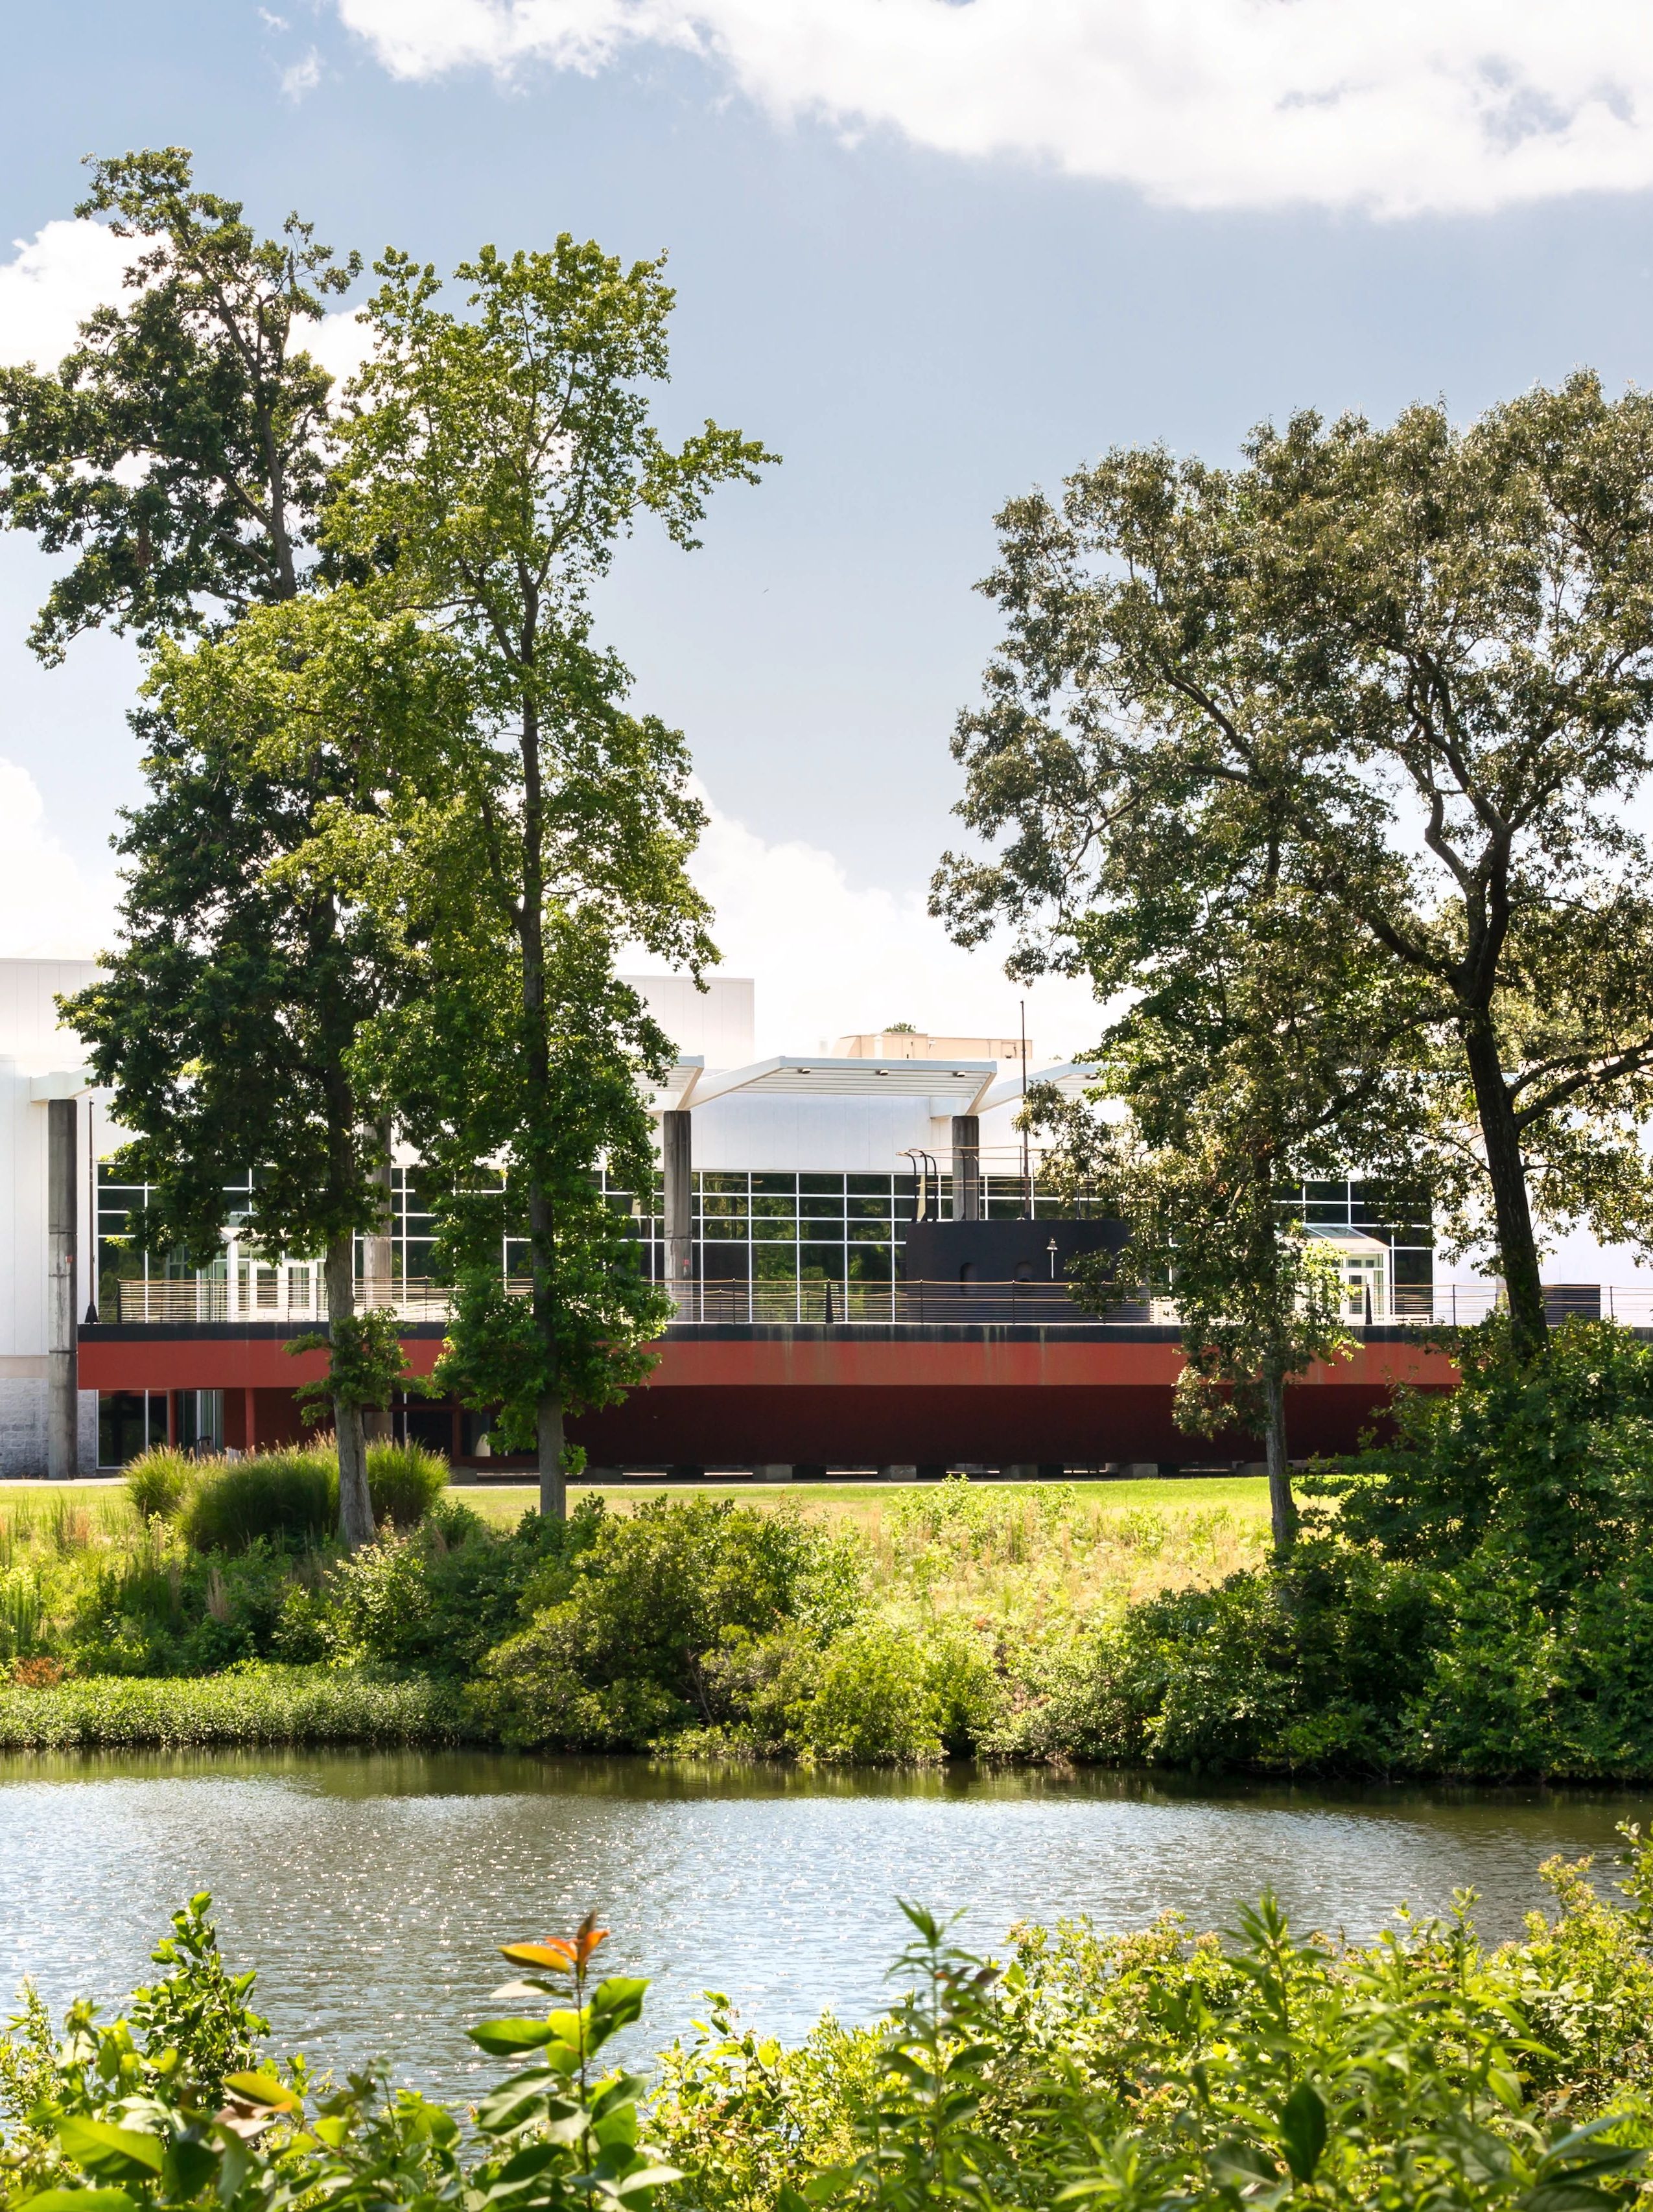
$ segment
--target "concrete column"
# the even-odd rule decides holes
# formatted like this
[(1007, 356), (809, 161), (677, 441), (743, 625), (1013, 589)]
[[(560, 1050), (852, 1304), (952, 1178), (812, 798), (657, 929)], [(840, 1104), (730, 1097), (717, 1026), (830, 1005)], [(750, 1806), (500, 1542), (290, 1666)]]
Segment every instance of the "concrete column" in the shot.
[(70, 1098), (48, 1101), (47, 1222), (47, 1474), (53, 1481), (73, 1478), (78, 1472), (78, 1410), (76, 1311), (78, 1171), (77, 1154), (78, 1103)]
[(391, 1128), (386, 1122), (380, 1125), (375, 1134), (383, 1155), (372, 1177), (377, 1197), (380, 1224), (363, 1237), (363, 1304), (367, 1307), (389, 1305), (392, 1299), (392, 1189)]
[(664, 1179), (664, 1225), (667, 1283), (683, 1304), (690, 1302), (685, 1295), (693, 1279), (691, 1115), (686, 1109), (663, 1113), (661, 1141)]
[(953, 1218), (978, 1222), (982, 1217), (980, 1158), (979, 1117), (971, 1114), (952, 1117)]
[[(394, 1301), (392, 1277), (391, 1125), (381, 1121), (375, 1133), (382, 1155), (372, 1177), (376, 1192), (379, 1218), (377, 1226), (364, 1236), (362, 1304), (368, 1309), (391, 1307)], [(389, 1408), (368, 1408), (363, 1414), (364, 1434), (369, 1442), (390, 1442), (392, 1435), (392, 1421)]]

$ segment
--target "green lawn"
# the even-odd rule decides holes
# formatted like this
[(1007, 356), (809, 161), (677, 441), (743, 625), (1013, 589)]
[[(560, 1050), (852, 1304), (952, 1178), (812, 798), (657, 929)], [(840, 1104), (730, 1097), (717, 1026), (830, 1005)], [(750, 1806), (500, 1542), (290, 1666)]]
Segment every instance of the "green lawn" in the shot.
[[(617, 1486), (571, 1486), (569, 1496), (597, 1495), (611, 1509), (625, 1511), (647, 1498), (696, 1496), (771, 1505), (784, 1500), (870, 1529), (893, 1497), (906, 1490), (934, 1488), (933, 1485), (904, 1485), (874, 1480), (784, 1484), (715, 1480), (694, 1483), (642, 1482)], [(1085, 1511), (1121, 1512), (1150, 1508), (1176, 1522), (1214, 1507), (1225, 1507), (1243, 1521), (1267, 1516), (1267, 1480), (1252, 1476), (1205, 1476), (1081, 1482), (1073, 1486)], [(83, 1514), (94, 1523), (125, 1519), (128, 1510), (119, 1476), (107, 1476), (58, 1484), (39, 1481), (0, 1481), (0, 1516)], [(508, 1526), (538, 1503), (538, 1486), (531, 1482), (479, 1483), (465, 1480), (462, 1470), (453, 1483), (454, 1494), (492, 1522)], [(984, 1483), (971, 1487), (1007, 1494), (1026, 1494), (1050, 1486), (1024, 1482), (1010, 1484)]]
[[(789, 1499), (805, 1508), (830, 1509), (834, 1518), (861, 1519), (902, 1490), (933, 1486), (875, 1481), (777, 1483), (710, 1480), (684, 1484), (630, 1482), (623, 1486), (570, 1486), (570, 1500), (592, 1493), (619, 1510), (645, 1498), (664, 1496), (728, 1498), (757, 1505)], [(1267, 1515), (1267, 1484), (1264, 1477), (1207, 1476), (1082, 1482), (1073, 1486), (1085, 1505), (1121, 1510), (1149, 1507), (1178, 1515), (1219, 1505), (1244, 1515)], [(538, 1488), (531, 1484), (474, 1484), (459, 1478), (453, 1488), (466, 1503), (491, 1520), (510, 1522), (538, 1503)], [(1005, 1492), (1028, 1493), (1049, 1486), (1021, 1482), (972, 1486)]]

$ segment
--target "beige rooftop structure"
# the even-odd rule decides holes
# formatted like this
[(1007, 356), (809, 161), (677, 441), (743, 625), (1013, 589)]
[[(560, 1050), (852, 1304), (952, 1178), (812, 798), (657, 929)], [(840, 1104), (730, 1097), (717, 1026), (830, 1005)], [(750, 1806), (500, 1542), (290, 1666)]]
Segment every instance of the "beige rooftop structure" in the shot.
[[(840, 1037), (833, 1048), (833, 1057), (862, 1060), (988, 1060), (1020, 1066), (1024, 1048), (1021, 1038), (942, 1036), (907, 1030), (887, 1030), (884, 1031)], [(1033, 1065), (1034, 1047), (1030, 1040), (1025, 1046), (1029, 1066)]]

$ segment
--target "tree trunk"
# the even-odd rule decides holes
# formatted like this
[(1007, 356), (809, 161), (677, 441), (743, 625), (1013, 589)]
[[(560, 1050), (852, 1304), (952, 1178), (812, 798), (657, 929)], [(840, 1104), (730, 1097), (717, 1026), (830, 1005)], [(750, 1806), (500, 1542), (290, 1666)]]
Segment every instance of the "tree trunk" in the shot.
[(563, 1462), (564, 1435), (563, 1401), (559, 1394), (552, 1390), (540, 1399), (538, 1410), (538, 1449), (540, 1494), (539, 1509), (542, 1516), (563, 1521), (567, 1519), (567, 1485)]
[(1277, 1556), (1283, 1556), (1294, 1543), (1297, 1528), (1297, 1510), (1292, 1492), (1287, 1447), (1284, 1369), (1273, 1362), (1265, 1370), (1263, 1382), (1266, 1403), (1265, 1439), (1273, 1547)]
[[(347, 1549), (352, 1552), (374, 1540), (376, 1531), (368, 1482), (362, 1409), (335, 1395), (334, 1411), (339, 1468), (339, 1534)], [(325, 1273), (330, 1326), (352, 1318), (355, 1311), (354, 1237), (348, 1233), (331, 1241), (326, 1254)]]
[[(544, 939), (544, 823), (538, 711), (532, 694), (525, 700), (521, 739), (524, 787), (522, 827), (522, 892), (520, 913), (523, 1006), (528, 1030), (526, 1058), (530, 1121), (538, 1142), (550, 1088), (550, 1048), (547, 1030)], [(538, 1401), (538, 1447), (541, 1516), (566, 1520), (566, 1481), (562, 1465), (564, 1399), (559, 1387), (556, 1359), (555, 1214), (536, 1160), (530, 1164), (527, 1184), (532, 1306), (534, 1322), (544, 1349), (547, 1386)], [(531, 634), (537, 623), (537, 605), (531, 594), (528, 611)], [(532, 663), (532, 647), (524, 652), (525, 663)]]
[(1497, 1039), (1489, 1018), (1466, 1019), (1462, 1031), (1466, 1057), (1474, 1087), (1493, 1200), (1495, 1226), (1510, 1319), (1512, 1344), (1519, 1358), (1528, 1361), (1541, 1354), (1547, 1343), (1547, 1325), (1519, 1128), (1505, 1082)]

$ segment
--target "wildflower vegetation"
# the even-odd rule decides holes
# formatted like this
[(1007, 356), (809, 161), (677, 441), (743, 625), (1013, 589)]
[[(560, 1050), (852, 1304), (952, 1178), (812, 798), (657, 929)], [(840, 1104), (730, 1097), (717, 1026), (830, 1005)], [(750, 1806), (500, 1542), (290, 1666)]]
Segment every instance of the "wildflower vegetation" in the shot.
[(1645, 1780), (1653, 1754), (1653, 1347), (1606, 1323), (1561, 1328), (1542, 1364), (1521, 1361), (1497, 1322), (1465, 1334), (1458, 1393), (1402, 1399), (1394, 1444), (1304, 1478), (1304, 1525), (1288, 1552), (1273, 1547), (1261, 1485), (1245, 1485), (1233, 1504), (1171, 1484), (1149, 1505), (1137, 1486), (946, 1483), (898, 1489), (852, 1511), (696, 1496), (648, 1497), (623, 1511), (587, 1495), (564, 1523), (531, 1512), (499, 1524), (446, 1489), (444, 1464), (416, 1449), (375, 1447), (369, 1464), (379, 1538), (349, 1553), (339, 1547), (325, 1449), (204, 1466), (156, 1451), (133, 1464), (123, 1498), (94, 1507), (69, 1494), (0, 1520), (0, 1741), (9, 1744), (464, 1740), (520, 1748), (914, 1765), (965, 1758), (1344, 1773)]
[(758, 2036), (714, 1992), (696, 2040), (665, 2052), (653, 2082), (608, 2063), (611, 2040), (641, 2019), (647, 1983), (593, 1971), (605, 1934), (588, 1918), (574, 1936), (502, 1947), (519, 1978), (495, 1994), (514, 2010), (470, 2031), (506, 2075), (462, 2118), (369, 2066), (339, 2085), (305, 2060), (266, 2056), (251, 1973), (231, 1974), (220, 1957), (204, 1894), (191, 1900), (154, 1956), (164, 1972), (111, 2021), (76, 2003), (61, 2037), (31, 1990), (0, 2050), (0, 2101), (11, 2203), (18, 2212), (149, 2212), (213, 2201), (225, 2207), (507, 2205), (528, 2212), (584, 2204), (623, 2212), (784, 2212), (834, 2204), (863, 2212), (1063, 2204), (1462, 2208), (1461, 2212), (1608, 2212), (1640, 2197), (1653, 2125), (1653, 2055), (1644, 2029), (1653, 1985), (1653, 1851), (1629, 1828), (1623, 1905), (1604, 1901), (1582, 1864), (1547, 1867), (1555, 1914), (1532, 1916), (1524, 1941), (1488, 1951), (1476, 1938), (1467, 1892), (1445, 1923), (1409, 1918), (1366, 1948), (1297, 1934), (1265, 1897), (1225, 1944), (1167, 1917), (1132, 1935), (1103, 1936), (1087, 1923), (1013, 1929), (1007, 1961), (972, 1957), (929, 1912), (907, 1906), (913, 1937), (893, 1970), (904, 1988), (883, 2021), (855, 2030), (827, 2020), (793, 2050)]

